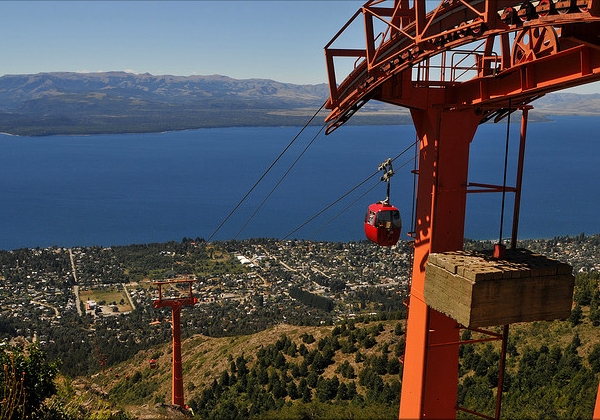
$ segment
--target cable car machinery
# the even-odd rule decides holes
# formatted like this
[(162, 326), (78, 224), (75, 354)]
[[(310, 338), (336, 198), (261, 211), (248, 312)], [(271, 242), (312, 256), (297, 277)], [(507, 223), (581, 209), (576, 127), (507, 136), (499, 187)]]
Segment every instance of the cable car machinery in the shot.
[[(447, 343), (460, 343), (458, 322), (428, 306), (424, 299), (425, 269), (430, 254), (463, 250), (466, 198), (469, 192), (515, 192), (512, 247), (516, 241), (520, 188), (468, 183), (469, 146), (479, 125), (490, 120), (497, 122), (518, 110), (522, 112), (521, 149), (524, 149), (529, 104), (547, 93), (600, 80), (600, 0), (546, 0), (517, 2), (513, 0), (442, 0), (432, 11), (426, 11), (426, 0), (369, 0), (361, 7), (324, 48), (330, 95), (326, 105), (330, 112), (326, 118), (328, 134), (342, 125), (370, 99), (409, 108), (419, 141), (414, 238), (414, 259), (407, 329), (404, 372), (399, 414), (401, 418), (453, 418), (457, 411), (458, 346)], [(365, 44), (360, 48), (339, 48), (333, 45), (343, 42), (342, 35), (359, 21), (362, 16)], [(346, 77), (338, 84), (336, 62), (349, 59), (355, 60)], [(600, 418), (600, 387), (594, 415)], [(523, 164), (520, 152), (517, 184)], [(500, 392), (494, 418), (499, 417)]]

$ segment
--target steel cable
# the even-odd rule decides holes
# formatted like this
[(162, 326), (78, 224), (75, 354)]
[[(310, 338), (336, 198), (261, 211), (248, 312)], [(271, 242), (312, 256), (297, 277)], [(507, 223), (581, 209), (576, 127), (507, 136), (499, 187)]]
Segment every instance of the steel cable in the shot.
[(285, 173), (271, 190), (260, 204), (236, 234), (233, 239), (236, 239), (258, 212), (279, 186), (291, 171), (296, 164), (301, 158), (318, 137), (325, 127), (324, 124), (319, 131), (313, 136), (312, 140), (308, 143), (304, 149), (291, 165)]
[[(345, 193), (342, 196), (335, 200), (313, 216), (282, 238), (283, 240), (288, 239), (292, 235), (302, 228), (308, 224), (342, 200), (353, 192), (371, 179), (379, 174), (379, 170), (378, 170)], [(411, 143), (407, 148), (402, 151), (402, 152), (392, 159), (392, 162), (399, 158), (413, 147), (415, 143)], [(412, 161), (415, 158), (411, 158), (407, 163)], [(401, 166), (402, 167), (406, 165), (406, 163)]]
[(298, 138), (302, 133), (310, 124), (318, 114), (325, 106), (326, 102), (324, 102), (321, 106), (313, 115), (292, 140), (272, 163), (269, 167), (261, 176), (231, 211), (210, 236), (207, 241), (208, 243), (224, 225), (241, 205), (258, 185), (271, 170), (275, 165), (293, 144)]

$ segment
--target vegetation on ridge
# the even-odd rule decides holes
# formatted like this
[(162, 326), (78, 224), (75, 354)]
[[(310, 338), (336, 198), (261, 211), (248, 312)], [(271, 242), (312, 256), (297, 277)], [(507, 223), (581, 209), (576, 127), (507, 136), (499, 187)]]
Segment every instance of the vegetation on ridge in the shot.
[[(0, 337), (8, 342), (13, 337), (37, 338), (46, 360), (63, 360), (57, 393), (44, 407), (64, 419), (95, 418), (173, 418), (180, 414), (170, 409), (171, 354), (170, 329), (163, 312), (150, 308), (151, 295), (143, 295), (142, 282), (185, 273), (198, 275), (198, 296), (207, 301), (182, 313), (184, 339), (182, 349), (186, 400), (198, 418), (396, 418), (401, 381), (404, 324), (402, 286), (410, 259), (405, 259), (407, 249), (381, 250), (364, 243), (335, 244), (261, 239), (212, 243), (186, 238), (180, 243), (151, 244), (111, 249), (94, 247), (68, 250), (54, 248), (0, 252), (2, 306), (0, 320)], [(502, 418), (591, 418), (600, 369), (599, 254), (600, 236), (579, 236), (522, 242), (522, 246), (573, 264), (576, 274), (575, 307), (569, 320), (512, 325), (510, 329)], [(499, 342), (461, 345), (459, 406), (493, 416), (498, 370)], [(78, 286), (111, 287), (127, 283), (129, 292), (140, 293), (135, 309), (127, 314), (93, 317), (93, 311), (79, 316), (72, 305), (74, 282), (71, 271), (70, 252), (78, 275)], [(287, 296), (294, 285), (331, 298), (335, 305), (331, 312), (320, 310)], [(252, 258), (261, 267), (239, 262), (237, 257), (257, 252)], [(490, 247), (486, 242), (467, 243), (469, 248)], [(463, 338), (476, 337), (475, 332), (463, 331)], [(211, 293), (219, 291), (217, 302), (211, 302)], [(158, 362), (155, 370), (149, 364), (151, 358)]]

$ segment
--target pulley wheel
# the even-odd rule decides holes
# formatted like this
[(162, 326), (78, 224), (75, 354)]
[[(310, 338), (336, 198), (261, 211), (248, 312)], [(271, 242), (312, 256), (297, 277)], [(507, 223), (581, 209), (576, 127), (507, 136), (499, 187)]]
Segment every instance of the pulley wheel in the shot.
[(555, 54), (559, 51), (559, 42), (557, 32), (551, 27), (531, 27), (523, 30), (517, 35), (513, 44), (512, 53), (512, 64), (514, 65), (530, 61)]
[(549, 15), (552, 11), (553, 3), (549, 0), (540, 0), (536, 9), (538, 16), (543, 17), (545, 17)]

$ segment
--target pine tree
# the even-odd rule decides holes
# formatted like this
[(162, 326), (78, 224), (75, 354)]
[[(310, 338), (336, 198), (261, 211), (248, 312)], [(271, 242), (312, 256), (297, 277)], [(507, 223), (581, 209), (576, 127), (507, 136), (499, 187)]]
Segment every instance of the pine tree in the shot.
[(590, 302), (590, 314), (589, 316), (590, 320), (594, 326), (599, 326), (600, 324), (600, 316), (599, 301), (600, 299), (597, 292), (595, 292)]
[(569, 318), (570, 323), (571, 322), (572, 326), (576, 326), (580, 324), (581, 322), (582, 317), (583, 313), (581, 307), (578, 302), (573, 309)]

